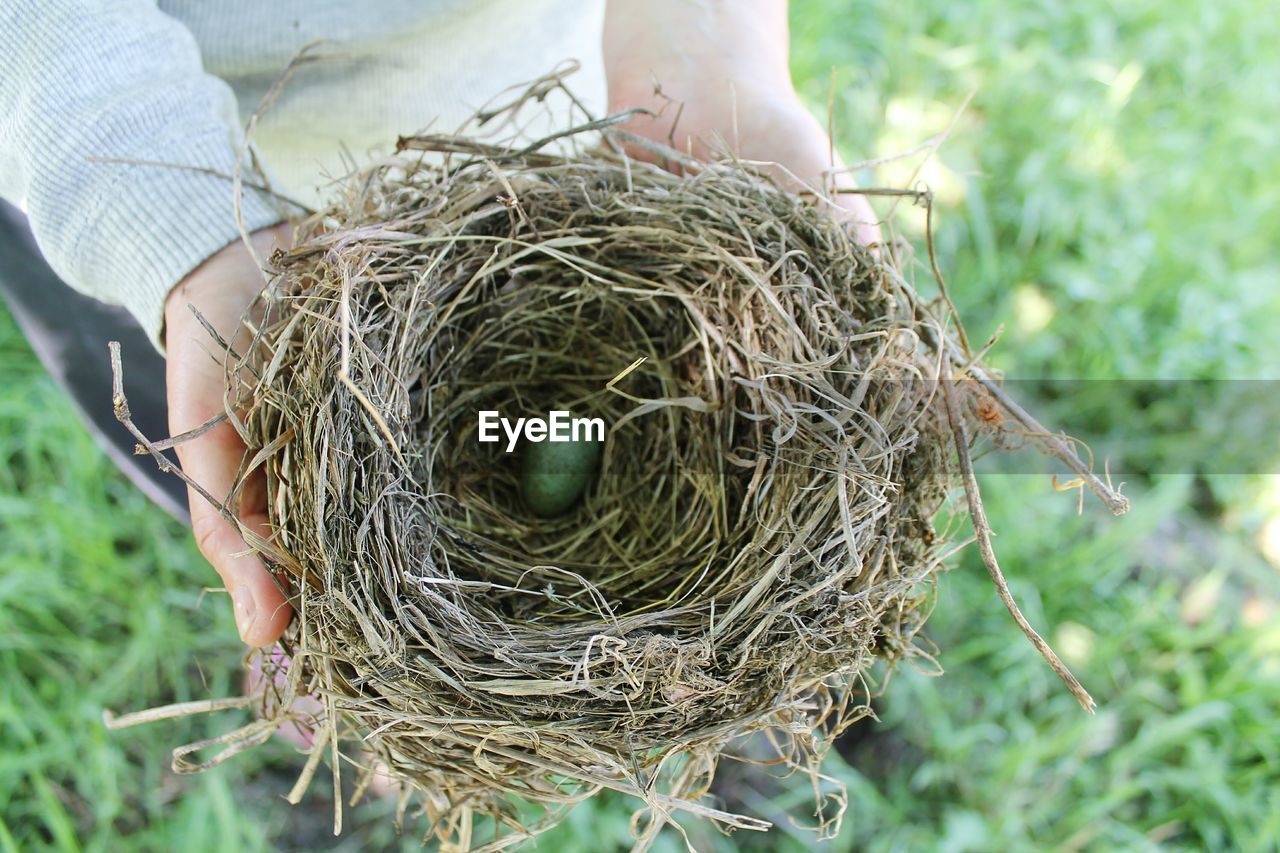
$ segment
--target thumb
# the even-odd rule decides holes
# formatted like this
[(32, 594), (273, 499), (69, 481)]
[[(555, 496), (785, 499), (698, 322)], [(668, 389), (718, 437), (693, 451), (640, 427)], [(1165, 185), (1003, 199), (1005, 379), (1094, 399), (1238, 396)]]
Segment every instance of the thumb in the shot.
[[(261, 274), (247, 251), (236, 242), (209, 259), (175, 288), (166, 303), (166, 381), (171, 435), (179, 435), (194, 430), (223, 412), (225, 380), (221, 356), (205, 328), (188, 308), (188, 303), (198, 306), (201, 316), (234, 345), (242, 316), (262, 285)], [(245, 643), (262, 647), (278, 639), (293, 615), (284, 593), (260, 559), (251, 552), (235, 523), (195, 488), (188, 489), (193, 532), (198, 548), (222, 578), (232, 600), (238, 630)], [(225, 502), (236, 485), (247, 449), (232, 424), (224, 422), (175, 447), (185, 474), (214, 499)], [(243, 483), (233, 509), (245, 528), (265, 538), (270, 534), (264, 475), (258, 470)], [(275, 229), (254, 234), (262, 252), (276, 236)]]
[[(200, 551), (221, 577), (230, 595), (238, 631), (243, 641), (250, 646), (265, 646), (278, 640), (292, 617), (292, 609), (279, 586), (260, 559), (252, 553), (236, 526), (194, 489), (189, 489), (193, 536)], [(244, 448), (233, 428), (225, 423), (180, 448), (179, 455), (185, 472), (211, 495), (218, 497), (228, 495), (244, 455)], [(265, 497), (260, 471), (242, 490), (240, 520), (261, 535), (266, 535)]]

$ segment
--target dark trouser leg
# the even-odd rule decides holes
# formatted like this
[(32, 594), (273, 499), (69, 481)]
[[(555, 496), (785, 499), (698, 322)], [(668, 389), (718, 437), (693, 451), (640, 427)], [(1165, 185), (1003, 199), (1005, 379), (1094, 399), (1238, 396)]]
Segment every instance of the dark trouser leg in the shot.
[(43, 260), (23, 213), (0, 201), (0, 291), (18, 325), (47, 370), (71, 397), (94, 437), (110, 458), (150, 499), (174, 517), (189, 523), (185, 487), (175, 475), (161, 473), (152, 457), (134, 455), (135, 439), (114, 418), (107, 342), (114, 340), (121, 343), (126, 392), (135, 424), (152, 439), (168, 436), (164, 361), (128, 312), (78, 293), (62, 282)]

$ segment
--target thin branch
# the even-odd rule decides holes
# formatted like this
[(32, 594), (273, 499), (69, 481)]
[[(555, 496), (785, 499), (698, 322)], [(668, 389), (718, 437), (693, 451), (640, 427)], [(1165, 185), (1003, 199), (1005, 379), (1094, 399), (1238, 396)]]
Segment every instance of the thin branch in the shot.
[(193, 429), (168, 438), (156, 440), (150, 443), (149, 447), (142, 444), (135, 445), (135, 455), (145, 455), (149, 449), (162, 450), (168, 450), (198, 438), (228, 420), (228, 415), (224, 412)]
[(224, 501), (217, 499), (202, 486), (187, 475), (180, 467), (176, 466), (157, 449), (156, 445), (147, 438), (133, 422), (131, 412), (123, 390), (123, 372), (119, 342), (111, 340), (108, 344), (111, 364), (113, 388), (113, 408), (116, 419), (134, 436), (139, 446), (155, 459), (162, 472), (175, 474), (185, 483), (218, 511), (227, 520), (239, 529), (240, 525), (239, 519), (229, 510)]
[(1087, 713), (1094, 713), (1096, 705), (1091, 696), (1048, 644), (1030, 624), (1018, 608), (998, 563), (991, 541), (991, 529), (986, 517), (968, 447), (968, 438), (955, 396), (954, 383), (949, 371), (941, 380), (942, 390), (959, 460), (962, 479), (980, 553), (999, 595), (1020, 629), (1045, 659)]
[(935, 248), (933, 223), (934, 207), (934, 198), (931, 191), (925, 191), (923, 195), (926, 211), (926, 225), (925, 230), (927, 251), (932, 273), (939, 288), (940, 293), (955, 323), (960, 345), (967, 359), (973, 361), (973, 354), (963, 325), (959, 320), (959, 313), (951, 297), (938, 263)]
[(118, 716), (109, 710), (103, 710), (103, 723), (109, 730), (119, 730), (163, 720), (184, 718), (195, 715), (249, 707), (255, 700), (256, 696), (237, 696), (226, 698), (189, 701), (157, 707)]

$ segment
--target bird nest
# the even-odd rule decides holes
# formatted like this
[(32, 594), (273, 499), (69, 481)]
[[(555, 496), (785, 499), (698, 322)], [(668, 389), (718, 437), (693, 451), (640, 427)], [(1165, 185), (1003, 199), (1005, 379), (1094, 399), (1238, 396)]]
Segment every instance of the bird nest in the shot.
[[(551, 825), (574, 803), (604, 788), (638, 797), (637, 838), (645, 840), (682, 811), (738, 828), (764, 829), (766, 821), (721, 810), (705, 799), (719, 758), (750, 733), (767, 732), (774, 761), (814, 774), (832, 739), (869, 711), (868, 667), (914, 656), (940, 557), (933, 519), (950, 491), (972, 479), (966, 450), (971, 430), (1007, 420), (1058, 452), (944, 329), (943, 302), (927, 305), (901, 275), (889, 252), (859, 246), (826, 197), (785, 192), (765, 171), (733, 160), (695, 164), (653, 145), (650, 152), (682, 164), (682, 174), (620, 154), (625, 137), (604, 120), (522, 149), (482, 143), (467, 134), (402, 138), (397, 156), (352, 178), (332, 205), (299, 225), (293, 248), (272, 257), (252, 347), (227, 357), (232, 402), (256, 470), (265, 472), (273, 537), (251, 540), (288, 589), (297, 614), (255, 697), (261, 720), (220, 740), (233, 753), (289, 722), (315, 737), (300, 792), (323, 756), (361, 768), (361, 789), (375, 771), (397, 780), (442, 842), (463, 847), (508, 844)], [(598, 460), (580, 499), (560, 515), (533, 512), (521, 485), (528, 447), (478, 441), (480, 411), (527, 417), (561, 409), (606, 425)], [(320, 710), (302, 713), (292, 700), (307, 693), (321, 697)], [(1000, 417), (976, 415), (998, 399)]]

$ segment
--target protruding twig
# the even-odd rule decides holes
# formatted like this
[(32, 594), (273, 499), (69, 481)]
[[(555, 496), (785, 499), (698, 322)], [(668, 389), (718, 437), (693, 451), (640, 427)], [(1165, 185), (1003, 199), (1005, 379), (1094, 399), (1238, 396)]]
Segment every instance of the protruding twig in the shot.
[(237, 696), (228, 698), (188, 701), (144, 710), (117, 716), (109, 710), (103, 710), (103, 723), (109, 730), (118, 730), (168, 719), (175, 719), (225, 710), (241, 709), (250, 706), (256, 697), (248, 696)]
[[(922, 331), (927, 343), (942, 353), (951, 366), (960, 368), (994, 397), (1004, 410), (1017, 421), (1044, 452), (1060, 460), (1088, 485), (1091, 490), (1116, 516), (1128, 512), (1130, 505), (1126, 497), (1097, 475), (1062, 438), (1047, 429), (1014, 400), (980, 365), (967, 358), (945, 334), (942, 329), (932, 325), (924, 325)], [(927, 310), (917, 304), (916, 311)]]
[(226, 507), (225, 502), (216, 498), (163, 455), (154, 443), (147, 438), (133, 422), (130, 409), (123, 390), (123, 372), (120, 345), (118, 341), (112, 341), (108, 343), (112, 373), (113, 391), (112, 399), (115, 417), (134, 437), (138, 443), (134, 451), (139, 448), (152, 456), (156, 461), (162, 472), (175, 474), (210, 504), (218, 510), (220, 514), (234, 525), (239, 526), (239, 521), (231, 511)]
[(1062, 461), (1087, 484), (1094, 493), (1114, 515), (1122, 515), (1130, 509), (1129, 499), (1093, 472), (1068, 445), (1063, 439), (1042, 425), (1001, 388), (999, 384), (975, 366), (970, 366), (969, 371), (980, 385), (995, 397), (1002, 407), (1019, 422), (1046, 452)]
[(980, 553), (1000, 597), (1023, 633), (1042, 655), (1087, 713), (1094, 713), (1095, 701), (1048, 644), (1028, 622), (1016, 604), (998, 563), (991, 541), (991, 531), (979, 491), (968, 446), (968, 438), (955, 396), (954, 381), (948, 372), (940, 380), (948, 416), (959, 459), (961, 475)]

